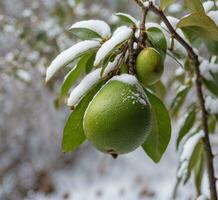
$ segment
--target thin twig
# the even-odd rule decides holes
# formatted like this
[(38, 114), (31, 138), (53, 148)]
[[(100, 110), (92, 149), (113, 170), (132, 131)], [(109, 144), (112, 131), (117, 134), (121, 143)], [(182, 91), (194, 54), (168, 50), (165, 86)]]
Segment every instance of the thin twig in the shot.
[(135, 73), (135, 52), (134, 48), (135, 36), (136, 27), (133, 27), (133, 33), (129, 41), (128, 46), (128, 53), (129, 55), (128, 60), (128, 64), (129, 74), (130, 74), (134, 75)]
[[(210, 199), (213, 200), (218, 200), (216, 186), (216, 181), (214, 167), (213, 161), (213, 157), (211, 145), (209, 137), (208, 124), (208, 114), (205, 107), (205, 101), (202, 89), (202, 76), (201, 76), (199, 67), (200, 63), (198, 57), (195, 53), (193, 49), (176, 31), (172, 26), (171, 24), (163, 12), (163, 11), (158, 8), (151, 2), (150, 3), (148, 7), (147, 7), (149, 11), (151, 11), (161, 18), (160, 19), (164, 22), (171, 34), (173, 38), (177, 40), (186, 50), (188, 54), (190, 60), (195, 69), (196, 77), (196, 82), (197, 94), (202, 116), (202, 125), (204, 133), (204, 148), (206, 153), (207, 161), (207, 165), (209, 181), (210, 189)], [(134, 0), (141, 8), (146, 6), (139, 0)]]

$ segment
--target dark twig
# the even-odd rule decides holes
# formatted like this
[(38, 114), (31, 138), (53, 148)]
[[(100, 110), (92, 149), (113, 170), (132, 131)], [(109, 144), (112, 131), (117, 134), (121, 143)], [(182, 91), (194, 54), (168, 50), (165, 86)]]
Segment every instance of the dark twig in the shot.
[[(205, 101), (202, 89), (202, 76), (201, 76), (199, 67), (200, 63), (198, 57), (195, 53), (193, 49), (176, 31), (172, 26), (171, 24), (163, 12), (163, 11), (158, 8), (151, 2), (150, 2), (148, 7), (146, 8), (150, 11), (151, 11), (161, 18), (160, 19), (164, 22), (168, 29), (171, 34), (172, 38), (173, 38), (179, 42), (186, 50), (188, 54), (190, 60), (195, 69), (196, 77), (196, 82), (197, 94), (202, 116), (202, 125), (204, 133), (204, 148), (206, 153), (207, 161), (207, 165), (209, 181), (210, 189), (210, 199), (213, 200), (218, 200), (216, 186), (216, 181), (214, 167), (213, 161), (213, 157), (211, 145), (209, 137), (208, 124), (208, 114), (205, 107)], [(134, 0), (141, 8), (145, 7), (143, 3), (139, 0)]]
[(129, 41), (128, 46), (129, 55), (128, 60), (128, 64), (129, 74), (130, 74), (134, 75), (135, 73), (135, 52), (134, 48), (135, 36), (136, 27), (133, 27), (133, 32), (132, 36)]

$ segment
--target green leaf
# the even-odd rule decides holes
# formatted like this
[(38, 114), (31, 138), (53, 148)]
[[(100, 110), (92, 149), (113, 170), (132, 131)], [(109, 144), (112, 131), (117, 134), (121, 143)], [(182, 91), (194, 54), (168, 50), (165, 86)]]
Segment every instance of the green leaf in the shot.
[(84, 114), (89, 103), (97, 92), (102, 86), (106, 81), (105, 80), (101, 80), (92, 87), (82, 99), (79, 103), (75, 108), (73, 112), (72, 112), (67, 120), (67, 121), (64, 128), (62, 142), (62, 150), (63, 152), (67, 152), (75, 150), (78, 146), (84, 142), (86, 138), (84, 133), (83, 126), (83, 120)]
[(165, 10), (165, 8), (169, 6), (174, 0), (160, 0), (160, 6), (161, 10)]
[(117, 16), (119, 21), (121, 24), (130, 25), (134, 25), (137, 21), (135, 18), (128, 14), (124, 13), (116, 13), (115, 16)]
[(97, 33), (89, 29), (85, 28), (71, 28), (69, 31), (71, 32), (76, 36), (82, 39), (92, 39), (101, 38), (101, 36)]
[(166, 108), (161, 100), (151, 92), (145, 89), (145, 92), (147, 96), (151, 106), (152, 119), (152, 123), (151, 132), (142, 146), (144, 150), (155, 163), (159, 162), (165, 151), (169, 143), (171, 136), (171, 124), (169, 114)]
[(203, 152), (197, 161), (196, 164), (194, 168), (194, 176), (195, 186), (197, 195), (198, 197), (201, 193), (201, 187), (203, 175), (204, 167), (204, 161)]
[(213, 40), (210, 40), (205, 38), (204, 41), (207, 48), (210, 54), (217, 55), (218, 55), (218, 42)]
[(96, 54), (95, 53), (92, 55), (91, 56), (88, 60), (86, 64), (86, 74), (90, 73), (93, 68), (94, 64), (94, 62)]
[(160, 99), (164, 99), (166, 95), (167, 91), (165, 85), (160, 81), (159, 81), (154, 84), (149, 86), (149, 90), (150, 88)]
[(180, 130), (179, 129), (178, 137), (176, 143), (176, 148), (177, 150), (181, 141), (184, 137), (190, 130), (194, 124), (196, 117), (196, 107), (194, 106), (192, 106), (188, 113), (186, 115), (183, 123)]
[(155, 27), (150, 27), (152, 28), (148, 28), (146, 32), (149, 40), (150, 40), (154, 48), (158, 50), (160, 53), (163, 61), (164, 61), (166, 54), (167, 48), (167, 44), (166, 39), (163, 33), (159, 28)]
[(188, 170), (191, 171), (193, 169), (197, 162), (200, 158), (203, 152), (203, 144), (201, 139), (196, 145), (193, 152), (192, 151), (192, 155), (189, 161)]
[(214, 81), (203, 79), (204, 84), (211, 93), (218, 97), (218, 86)]
[(204, 14), (200, 12), (194, 12), (182, 18), (177, 24), (177, 28), (190, 27), (194, 27), (198, 29), (198, 33), (203, 37), (209, 38), (214, 40), (218, 41), (218, 28), (212, 19), (205, 14)]
[(180, 108), (183, 104), (190, 89), (191, 89), (191, 85), (184, 85), (180, 88), (179, 89), (175, 97), (172, 102), (171, 107), (172, 116), (176, 116)]
[(68, 73), (65, 77), (61, 87), (61, 95), (62, 97), (66, 95), (69, 90), (72, 86), (73, 84), (83, 71), (86, 69), (87, 63), (90, 58), (93, 54), (93, 51), (92, 53), (88, 53), (82, 56), (75, 67), (71, 70)]
[(203, 6), (200, 0), (190, 0), (192, 1), (188, 0), (184, 0), (184, 4), (186, 8), (187, 7), (191, 12), (200, 12), (205, 13)]
[(214, 115), (210, 115), (208, 118), (208, 125), (209, 133), (215, 133), (216, 125), (216, 117)]

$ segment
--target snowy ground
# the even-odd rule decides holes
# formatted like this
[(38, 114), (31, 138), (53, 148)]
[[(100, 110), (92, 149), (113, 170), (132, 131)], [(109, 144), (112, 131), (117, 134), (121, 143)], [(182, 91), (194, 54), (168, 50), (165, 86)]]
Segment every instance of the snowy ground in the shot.
[[(62, 198), (76, 200), (87, 200), (85, 199), (94, 200), (98, 199), (105, 200), (137, 200), (141, 199), (154, 200), (168, 200), (170, 199), (175, 181), (176, 168), (177, 166), (176, 161), (179, 157), (174, 152), (172, 143), (166, 154), (159, 164), (155, 164), (147, 157), (145, 155), (142, 149), (138, 149), (132, 153), (122, 156), (115, 160), (108, 156), (98, 152), (86, 144), (81, 147), (79, 151), (81, 151), (79, 156), (73, 164), (62, 169), (53, 172), (52, 179), (54, 181), (56, 190), (52, 195), (46, 196), (41, 193), (30, 193), (28, 198), (25, 200), (57, 200)], [(192, 197), (194, 190), (190, 185), (181, 191), (179, 200), (193, 199)]]

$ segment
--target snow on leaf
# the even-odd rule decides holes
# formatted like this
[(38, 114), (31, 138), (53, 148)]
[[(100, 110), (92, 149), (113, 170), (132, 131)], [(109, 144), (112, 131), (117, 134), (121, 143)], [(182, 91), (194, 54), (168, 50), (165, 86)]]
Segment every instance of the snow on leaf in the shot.
[(98, 51), (96, 55), (95, 61), (94, 62), (94, 66), (95, 66), (99, 65), (101, 61), (103, 61), (114, 48), (125, 41), (130, 37), (132, 33), (132, 29), (126, 26), (122, 26), (118, 28), (117, 28), (115, 32), (113, 33), (112, 37), (101, 46)]
[(109, 38), (111, 35), (111, 30), (109, 25), (103, 21), (99, 20), (88, 20), (84, 21), (81, 21), (74, 24), (70, 27), (70, 30), (75, 29), (87, 29), (97, 33), (100, 37), (105, 38)]
[(203, 131), (200, 131), (189, 138), (184, 145), (183, 148), (180, 158), (180, 162), (181, 164), (177, 174), (178, 178), (184, 178), (188, 172), (189, 163), (195, 149), (200, 140), (201, 139), (205, 136), (204, 135)]
[(214, 2), (212, 1), (207, 1), (203, 3), (203, 6), (206, 13), (212, 9), (213, 9), (214, 5)]
[(215, 11), (209, 11), (207, 14), (215, 23), (218, 27), (218, 11), (217, 10)]
[(218, 73), (218, 64), (209, 62), (209, 61), (204, 59), (201, 63), (199, 67), (200, 69), (201, 74), (205, 79), (209, 80), (213, 80), (213, 76), (212, 78), (211, 73), (216, 73), (214, 74)]
[(209, 200), (209, 198), (205, 195), (201, 195), (196, 199), (199, 200)]
[(210, 96), (207, 96), (205, 100), (205, 106), (208, 111), (212, 114), (218, 114), (218, 99), (215, 99)]
[(116, 67), (119, 60), (119, 56), (121, 55), (118, 55), (113, 62), (109, 62), (107, 66), (104, 71), (103, 75), (101, 77), (101, 68), (99, 68), (93, 71), (84, 77), (84, 78), (71, 92), (67, 102), (68, 106), (73, 106), (77, 103), (78, 103), (81, 98), (82, 97), (83, 97), (86, 92), (98, 81), (103, 77), (106, 77), (110, 72), (114, 70), (115, 66)]
[[(171, 48), (172, 40), (171, 34), (167, 31), (165, 30), (168, 30), (167, 26), (162, 22), (161, 24), (162, 30), (166, 38), (167, 42), (168, 49), (169, 48)], [(186, 55), (186, 50), (184, 48), (178, 41), (174, 40), (173, 42), (174, 46), (173, 44), (173, 49), (174, 51), (182, 54), (182, 55)], [(167, 16), (167, 18), (171, 24), (174, 29), (176, 29), (177, 24), (179, 21), (180, 20), (176, 18), (171, 16)], [(187, 41), (185, 42), (188, 42), (185, 37), (185, 36), (182, 31), (181, 29), (177, 29), (177, 33), (185, 40)]]
[(74, 45), (66, 50), (62, 52), (55, 58), (47, 69), (46, 74), (46, 82), (48, 82), (59, 69), (67, 65), (68, 64), (83, 53), (91, 49), (96, 48), (100, 46), (100, 43), (96, 41), (93, 41), (85, 40)]

